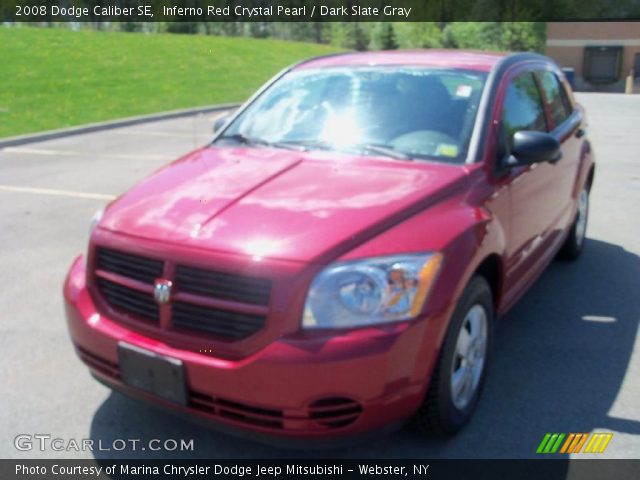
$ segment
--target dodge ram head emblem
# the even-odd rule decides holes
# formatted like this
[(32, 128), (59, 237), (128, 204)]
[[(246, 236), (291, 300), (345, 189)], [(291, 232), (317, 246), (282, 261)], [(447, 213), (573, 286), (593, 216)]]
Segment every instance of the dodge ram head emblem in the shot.
[(169, 301), (171, 292), (172, 282), (168, 280), (156, 280), (154, 287), (154, 297), (155, 301), (159, 304), (164, 304)]

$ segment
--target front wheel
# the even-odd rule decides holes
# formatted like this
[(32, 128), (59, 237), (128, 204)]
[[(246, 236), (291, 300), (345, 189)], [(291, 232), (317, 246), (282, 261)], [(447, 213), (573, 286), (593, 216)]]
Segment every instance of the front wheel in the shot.
[(444, 341), (425, 401), (413, 418), (413, 425), (420, 431), (444, 435), (456, 434), (470, 419), (480, 396), (486, 375), (493, 339), (493, 304), (491, 290), (485, 278), (476, 275), (470, 282), (465, 289), (452, 318), (450, 326)]
[(581, 191), (578, 198), (578, 207), (575, 219), (568, 236), (559, 253), (560, 257), (567, 260), (574, 260), (578, 258), (582, 252), (586, 235), (586, 231), (588, 219), (589, 205), (589, 192), (586, 186)]

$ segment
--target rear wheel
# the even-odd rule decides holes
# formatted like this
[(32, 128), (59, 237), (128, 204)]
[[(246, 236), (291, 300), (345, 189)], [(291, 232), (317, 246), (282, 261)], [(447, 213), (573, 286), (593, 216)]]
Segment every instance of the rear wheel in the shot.
[(438, 360), (425, 401), (413, 418), (413, 425), (420, 431), (444, 435), (455, 434), (469, 421), (477, 404), (485, 380), (493, 339), (493, 302), (490, 288), (485, 278), (476, 275), (466, 287), (455, 311)]
[(578, 258), (582, 252), (586, 235), (586, 231), (588, 219), (589, 205), (589, 192), (586, 186), (581, 191), (578, 198), (578, 207), (575, 219), (568, 236), (560, 251), (560, 257), (569, 260), (574, 260)]

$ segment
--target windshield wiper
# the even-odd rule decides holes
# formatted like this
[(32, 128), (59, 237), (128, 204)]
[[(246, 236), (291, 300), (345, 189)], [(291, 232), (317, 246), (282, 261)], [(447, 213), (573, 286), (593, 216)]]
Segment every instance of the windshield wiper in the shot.
[[(295, 140), (276, 142), (270, 142), (264, 139), (249, 137), (239, 132), (234, 134), (221, 136), (218, 140), (231, 140), (246, 145), (257, 145), (274, 147), (300, 151), (306, 151), (315, 149), (324, 150), (329, 150), (337, 146), (327, 141), (319, 140)], [(396, 159), (407, 160), (414, 160), (410, 156), (391, 147), (377, 144), (345, 145), (345, 149), (352, 149), (359, 150)]]
[(355, 147), (362, 150), (396, 159), (409, 160), (413, 160), (410, 156), (391, 147), (382, 145), (372, 144), (365, 144), (363, 145), (356, 145)]
[(272, 142), (259, 138), (249, 137), (243, 134), (239, 133), (234, 134), (221, 136), (218, 140), (229, 140), (234, 141), (240, 143), (244, 145), (257, 145), (281, 148), (292, 150), (303, 151), (304, 147), (293, 144), (286, 142)]
[(314, 149), (327, 150), (331, 149), (333, 146), (332, 144), (326, 141), (320, 140), (289, 140), (281, 143), (306, 151)]
[(330, 142), (319, 140), (293, 140), (285, 142), (288, 144), (300, 146), (307, 150), (315, 149), (326, 150), (336, 149), (337, 150), (359, 150), (385, 156), (396, 159), (409, 160), (413, 160), (413, 158), (408, 155), (389, 146), (374, 144), (363, 144), (345, 145), (341, 147)]
[(268, 143), (268, 142), (258, 138), (249, 137), (243, 134), (239, 133), (234, 133), (236, 134), (224, 135), (218, 138), (218, 140), (227, 140), (234, 141), (238, 143), (249, 145), (264, 145)]

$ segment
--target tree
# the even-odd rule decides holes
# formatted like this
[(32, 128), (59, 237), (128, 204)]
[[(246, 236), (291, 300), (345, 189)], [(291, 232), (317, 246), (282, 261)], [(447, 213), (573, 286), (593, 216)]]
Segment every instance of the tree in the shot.
[(142, 22), (131, 22), (127, 21), (129, 22), (120, 22), (120, 28), (122, 31), (131, 32), (142, 32), (144, 27), (144, 23)]
[(508, 50), (515, 51), (543, 51), (545, 42), (545, 24), (537, 22), (452, 22), (445, 27), (444, 31), (443, 42), (445, 46), (454, 48), (492, 50), (504, 51)]
[(442, 47), (443, 33), (437, 22), (399, 22), (394, 24), (394, 28), (399, 46), (402, 48), (435, 48)]
[(346, 48), (354, 49), (360, 51), (367, 50), (367, 46), (369, 42), (367, 37), (360, 23), (356, 22), (352, 22), (346, 25), (345, 39), (343, 45)]
[(266, 38), (272, 35), (269, 29), (269, 22), (248, 22), (249, 36), (256, 38)]
[(381, 49), (386, 50), (392, 50), (398, 48), (398, 44), (393, 26), (391, 23), (385, 22), (382, 26), (380, 34), (380, 45)]
[(198, 32), (198, 22), (189, 22), (173, 21), (171, 22), (167, 22), (166, 26), (167, 32), (172, 33), (190, 34), (194, 34)]

